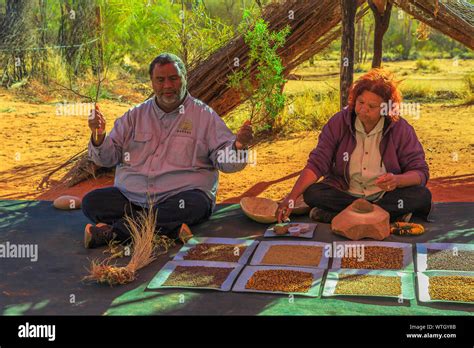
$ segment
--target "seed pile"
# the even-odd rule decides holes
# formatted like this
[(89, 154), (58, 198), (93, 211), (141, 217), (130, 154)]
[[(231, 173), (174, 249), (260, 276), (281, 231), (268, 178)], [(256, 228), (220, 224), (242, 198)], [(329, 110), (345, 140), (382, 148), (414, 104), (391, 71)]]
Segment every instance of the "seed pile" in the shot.
[(257, 270), (251, 277), (244, 288), (249, 289), (268, 291), (295, 292), (300, 292), (304, 293), (309, 291), (312, 285), (313, 275), (307, 272), (290, 270)]
[(299, 232), (302, 233), (304, 233), (302, 234), (309, 232), (309, 228), (303, 228), (303, 224), (295, 223), (282, 223), (280, 224), (276, 224), (273, 228), (274, 233), (278, 235), (283, 235), (289, 233), (289, 228), (295, 227), (299, 227), (303, 229)]
[(220, 288), (222, 284), (227, 278), (233, 269), (231, 268), (196, 266), (177, 266), (163, 284), (165, 286), (174, 286), (199, 287)]
[(189, 260), (199, 260), (212, 261), (233, 262), (237, 262), (240, 258), (247, 247), (246, 245), (240, 244), (225, 244), (205, 243), (201, 243), (192, 247), (182, 259)]
[(398, 296), (402, 293), (401, 288), (401, 278), (396, 276), (361, 275), (359, 274), (339, 274), (339, 279), (336, 286), (335, 294), (354, 295), (363, 295), (386, 296)]
[(295, 245), (271, 245), (262, 260), (262, 264), (279, 265), (311, 266), (318, 266), (320, 262), (323, 250), (322, 247), (317, 246)]
[(428, 287), (430, 298), (433, 300), (460, 301), (465, 302), (474, 302), (474, 276), (431, 276), (429, 279), (429, 287)]
[(440, 250), (428, 249), (427, 260), (427, 269), (446, 270), (470, 271), (474, 271), (474, 251), (470, 251), (458, 250), (456, 254), (453, 250)]
[(341, 268), (364, 269), (399, 269), (403, 268), (403, 249), (391, 247), (373, 246), (364, 246), (363, 253), (363, 260), (359, 262), (357, 255), (353, 255), (349, 257), (344, 256), (341, 260)]

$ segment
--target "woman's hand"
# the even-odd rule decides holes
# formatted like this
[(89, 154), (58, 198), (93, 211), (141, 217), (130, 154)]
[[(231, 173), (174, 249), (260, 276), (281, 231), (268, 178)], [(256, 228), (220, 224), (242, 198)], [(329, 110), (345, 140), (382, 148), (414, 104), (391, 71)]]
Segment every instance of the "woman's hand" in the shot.
[(294, 199), (289, 196), (287, 196), (279, 205), (276, 212), (276, 217), (279, 223), (286, 221), (289, 217), (295, 205), (295, 203), (296, 199)]
[(310, 185), (317, 182), (318, 178), (316, 174), (312, 170), (308, 169), (303, 169), (291, 192), (288, 195), (279, 205), (276, 212), (275, 216), (279, 223), (288, 219), (296, 203), (297, 197), (303, 194)]
[(383, 190), (386, 191), (392, 191), (396, 189), (399, 185), (399, 183), (398, 176), (393, 174), (394, 173), (387, 173), (385, 174), (380, 176), (376, 179), (375, 184)]

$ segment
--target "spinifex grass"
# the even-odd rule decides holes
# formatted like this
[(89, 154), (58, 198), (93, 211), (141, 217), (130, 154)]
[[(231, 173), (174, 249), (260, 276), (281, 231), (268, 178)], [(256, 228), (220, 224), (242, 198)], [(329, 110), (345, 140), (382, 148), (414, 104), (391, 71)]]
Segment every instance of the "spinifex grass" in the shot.
[(128, 256), (126, 251), (129, 246), (127, 246), (122, 243), (121, 242), (114, 239), (114, 240), (109, 241), (106, 248), (103, 252), (105, 254), (109, 254), (111, 255), (107, 258), (110, 260), (117, 258), (122, 258), (120, 257)]
[(127, 215), (124, 217), (131, 235), (133, 250), (129, 263), (125, 266), (109, 265), (112, 258), (108, 258), (102, 261), (94, 260), (92, 261), (89, 275), (84, 278), (86, 280), (92, 280), (101, 283), (107, 283), (111, 285), (124, 284), (131, 282), (136, 278), (136, 272), (140, 269), (146, 266), (155, 260), (157, 256), (167, 252), (174, 244), (173, 240), (166, 236), (155, 233), (157, 217), (157, 209), (147, 209), (138, 213), (136, 219)]

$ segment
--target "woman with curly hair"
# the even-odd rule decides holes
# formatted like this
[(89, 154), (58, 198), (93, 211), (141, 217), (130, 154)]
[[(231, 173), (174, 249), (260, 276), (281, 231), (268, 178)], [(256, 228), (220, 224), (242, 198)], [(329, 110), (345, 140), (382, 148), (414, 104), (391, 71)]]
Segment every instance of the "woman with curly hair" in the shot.
[(333, 116), (322, 129), (317, 146), (310, 154), (306, 165), (290, 193), (279, 206), (276, 214), (280, 223), (288, 217), (297, 198), (303, 194), (304, 201), (311, 207), (310, 217), (316, 221), (328, 223), (341, 211), (358, 198), (364, 198), (389, 212), (391, 221), (409, 221), (413, 214), (423, 216), (427, 221), (432, 208), (431, 192), (426, 186), (429, 176), (429, 170), (423, 149), (412, 126), (399, 115), (401, 95), (392, 74), (382, 69), (373, 69), (353, 83), (350, 90), (348, 106)]

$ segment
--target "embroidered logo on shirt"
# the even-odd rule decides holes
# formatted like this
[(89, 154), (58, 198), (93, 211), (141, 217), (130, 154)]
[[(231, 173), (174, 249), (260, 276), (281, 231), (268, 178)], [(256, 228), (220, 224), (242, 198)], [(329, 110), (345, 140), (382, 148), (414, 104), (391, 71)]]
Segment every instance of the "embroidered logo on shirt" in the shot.
[(177, 131), (177, 133), (191, 134), (192, 132), (192, 121), (189, 119), (184, 119), (179, 125)]

